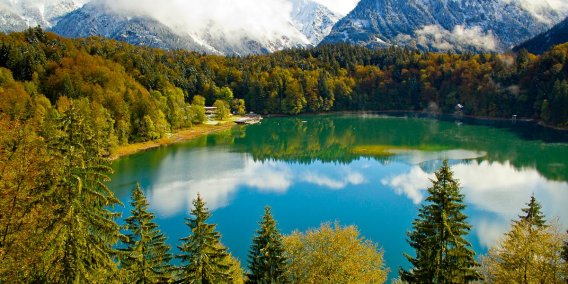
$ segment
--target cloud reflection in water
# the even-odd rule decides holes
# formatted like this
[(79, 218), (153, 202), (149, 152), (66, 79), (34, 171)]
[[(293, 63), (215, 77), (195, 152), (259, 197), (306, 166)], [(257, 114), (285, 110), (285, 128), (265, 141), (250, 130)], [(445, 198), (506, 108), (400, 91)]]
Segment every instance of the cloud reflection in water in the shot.
[(361, 173), (357, 172), (345, 172), (344, 178), (340, 179), (329, 177), (323, 174), (312, 172), (311, 171), (302, 175), (301, 180), (308, 183), (334, 190), (339, 190), (344, 188), (349, 185), (359, 185), (367, 181)]
[[(456, 178), (460, 180), (466, 202), (474, 210), (479, 211), (483, 214), (475, 214), (471, 220), (473, 229), (481, 244), (487, 247), (494, 243), (501, 235), (509, 229), (510, 221), (518, 217), (532, 193), (543, 205), (543, 211), (550, 221), (559, 217), (562, 225), (566, 227), (568, 219), (568, 212), (565, 208), (565, 204), (568, 204), (568, 183), (564, 182), (547, 180), (534, 169), (530, 168), (517, 169), (508, 162), (504, 163), (483, 161), (472, 161), (451, 166)], [(409, 172), (395, 176), (388, 177), (381, 180), (381, 184), (390, 186), (397, 194), (406, 196), (416, 204), (420, 203), (424, 198), (427, 187), (431, 184), (428, 179), (433, 177), (432, 173), (428, 173), (418, 166), (412, 166)]]
[(162, 161), (169, 167), (160, 167), (154, 182), (148, 190), (148, 196), (152, 209), (162, 217), (169, 217), (191, 208), (193, 200), (199, 192), (207, 202), (207, 206), (212, 210), (226, 206), (230, 203), (232, 196), (243, 186), (267, 193), (284, 193), (293, 185), (294, 181), (303, 182), (333, 190), (339, 190), (351, 185), (358, 185), (366, 182), (365, 176), (345, 166), (331, 169), (337, 172), (331, 177), (325, 174), (314, 171), (304, 171), (304, 167), (293, 167), (284, 162), (270, 161), (261, 162), (253, 160), (248, 154), (236, 153), (225, 151), (201, 149), (190, 153), (191, 159), (184, 155), (172, 155)]
[(241, 186), (245, 185), (263, 192), (285, 192), (293, 182), (289, 169), (276, 162), (255, 162), (245, 154), (231, 153), (227, 151), (217, 151), (201, 150), (191, 152), (191, 159), (186, 159), (182, 156), (170, 156), (162, 162), (169, 163), (169, 167), (158, 167), (165, 170), (157, 174), (157, 178), (149, 190), (149, 198), (151, 206), (160, 216), (166, 217), (175, 215), (184, 210), (189, 210), (193, 200), (199, 192), (207, 202), (207, 206), (212, 210), (226, 206), (230, 201), (231, 196)]
[(568, 201), (568, 182), (548, 180), (532, 168), (517, 169), (509, 163), (481, 161), (475, 160), (486, 155), (482, 152), (461, 150), (441, 151), (408, 151), (400, 153), (389, 162), (397, 164), (394, 168), (403, 169), (402, 173), (391, 175), (392, 169), (374, 160), (366, 160), (360, 163), (355, 162), (347, 165), (324, 163), (301, 165), (279, 161), (254, 161), (250, 155), (215, 149), (197, 149), (192, 151), (170, 155), (162, 161), (168, 167), (157, 167), (159, 171), (148, 191), (148, 196), (152, 209), (162, 217), (170, 217), (190, 209), (192, 201), (200, 191), (211, 210), (229, 205), (240, 188), (249, 188), (259, 192), (283, 194), (297, 184), (304, 183), (331, 190), (339, 190), (365, 184), (373, 184), (376, 177), (383, 186), (392, 189), (397, 195), (406, 196), (413, 204), (418, 204), (424, 200), (427, 187), (431, 184), (429, 180), (444, 158), (448, 158), (455, 162), (452, 169), (462, 185), (469, 211), (473, 211), (469, 220), (473, 227), (473, 232), (481, 245), (486, 247), (494, 243), (501, 235), (509, 229), (510, 221), (516, 218), (533, 192), (543, 206), (543, 211), (549, 219), (560, 218), (560, 224), (566, 227), (568, 219), (568, 211), (564, 209)]

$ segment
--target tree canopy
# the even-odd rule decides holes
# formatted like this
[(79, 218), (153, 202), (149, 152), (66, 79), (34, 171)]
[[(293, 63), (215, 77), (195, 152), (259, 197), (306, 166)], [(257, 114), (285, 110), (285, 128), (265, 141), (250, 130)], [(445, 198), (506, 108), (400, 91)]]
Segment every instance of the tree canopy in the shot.
[(287, 280), (293, 283), (384, 283), (387, 279), (387, 270), (384, 263), (382, 250), (378, 248), (377, 244), (363, 238), (355, 226), (340, 226), (337, 222), (333, 225), (326, 223), (317, 228), (309, 230), (305, 233), (295, 232), (283, 239), (289, 264), (286, 274)]

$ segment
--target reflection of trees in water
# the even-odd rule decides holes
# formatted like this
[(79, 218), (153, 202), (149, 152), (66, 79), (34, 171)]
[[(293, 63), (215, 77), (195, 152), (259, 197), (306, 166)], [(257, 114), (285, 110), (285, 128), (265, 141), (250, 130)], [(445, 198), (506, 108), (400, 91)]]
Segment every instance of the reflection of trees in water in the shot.
[[(348, 163), (361, 157), (369, 157), (386, 162), (400, 159), (395, 155), (354, 154), (354, 147), (369, 145), (398, 148), (400, 154), (400, 147), (412, 151), (435, 152), (458, 149), (488, 153), (485, 157), (475, 159), (510, 163), (519, 169), (527, 167), (535, 168), (547, 178), (555, 180), (568, 180), (568, 169), (565, 163), (568, 159), (567, 144), (542, 142), (535, 136), (534, 125), (527, 125), (526, 131), (533, 132), (532, 140), (521, 139), (529, 134), (520, 134), (525, 126), (516, 125), (514, 129), (492, 126), (463, 124), (457, 125), (451, 122), (417, 118), (402, 118), (350, 115), (342, 116), (322, 115), (287, 118), (279, 118), (265, 119), (262, 124), (240, 129), (239, 136), (234, 140), (237, 151), (250, 152), (255, 160), (280, 160), (304, 163), (311, 163), (316, 161), (329, 162)], [(547, 141), (554, 141), (554, 131), (540, 131)], [(445, 158), (452, 159), (451, 155)], [(457, 160), (463, 161), (464, 157)]]
[[(441, 121), (433, 119), (394, 117), (380, 117), (376, 115), (320, 115), (312, 116), (273, 118), (266, 119), (260, 124), (248, 126), (238, 126), (209, 135), (200, 137), (184, 143), (159, 148), (149, 152), (123, 158), (115, 164), (115, 170), (124, 173), (147, 172), (139, 181), (143, 184), (152, 178), (152, 168), (156, 168), (170, 155), (200, 147), (231, 146), (233, 151), (248, 153), (257, 161), (280, 160), (308, 164), (318, 161), (340, 163), (349, 163), (362, 157), (368, 157), (384, 163), (395, 161), (412, 162), (404, 159), (422, 153), (438, 153), (425, 161), (416, 162), (426, 169), (436, 169), (436, 164), (429, 165), (431, 160), (438, 160), (436, 156), (462, 162), (470, 159), (494, 161), (502, 163), (508, 162), (518, 169), (527, 168), (534, 168), (546, 178), (554, 180), (568, 180), (568, 153), (566, 143), (546, 143), (541, 141), (562, 141), (567, 136), (561, 133), (556, 136), (554, 131), (538, 129), (533, 125), (517, 125), (513, 128), (501, 126), (464, 124), (458, 125), (450, 121)], [(399, 150), (396, 155), (379, 155), (375, 153), (357, 154), (354, 148), (362, 146), (379, 146), (386, 149), (392, 148)], [(486, 153), (485, 157), (452, 157), (451, 150), (459, 149)], [(124, 184), (124, 188), (130, 188), (133, 184)], [(409, 150), (401, 156), (400, 151)], [(539, 133), (544, 136), (539, 141)], [(527, 131), (533, 134), (520, 134)], [(531, 136), (529, 140), (522, 138)]]
[(304, 163), (310, 163), (318, 160), (326, 162), (340, 162), (347, 163), (358, 157), (350, 153), (349, 146), (354, 144), (357, 136), (351, 128), (343, 127), (339, 121), (329, 116), (321, 117), (277, 118), (264, 120), (261, 126), (252, 126), (247, 129), (246, 136), (236, 141), (237, 149), (251, 153), (255, 160), (283, 160)]

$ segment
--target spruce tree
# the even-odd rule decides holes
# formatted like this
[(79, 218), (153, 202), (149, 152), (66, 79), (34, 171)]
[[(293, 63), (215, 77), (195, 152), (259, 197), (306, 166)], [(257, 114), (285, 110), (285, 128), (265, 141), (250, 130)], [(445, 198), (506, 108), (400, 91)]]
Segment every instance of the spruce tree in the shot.
[(429, 195), (426, 199), (427, 204), (422, 205), (417, 219), (413, 221), (413, 231), (408, 233), (408, 243), (416, 250), (416, 257), (404, 254), (413, 267), (408, 271), (400, 269), (401, 280), (413, 283), (465, 283), (479, 280), (480, 276), (476, 271), (477, 264), (474, 259), (475, 254), (470, 244), (464, 237), (469, 232), (471, 227), (466, 221), (467, 217), (463, 212), (465, 208), (463, 201), (464, 196), (460, 192), (459, 182), (453, 178), (453, 173), (445, 160), (442, 167), (435, 173), (436, 179), (432, 181), (432, 185), (428, 190)]
[(256, 233), (249, 252), (249, 267), (250, 271), (249, 278), (249, 283), (282, 283), (286, 282), (283, 276), (286, 269), (286, 259), (284, 255), (285, 251), (283, 244), (283, 238), (276, 226), (276, 223), (271, 214), (270, 207), (267, 206), (262, 220), (259, 224), (260, 228)]
[(231, 270), (231, 266), (229, 263), (229, 255), (226, 248), (220, 242), (221, 235), (215, 230), (217, 225), (205, 223), (211, 214), (205, 206), (204, 202), (199, 194), (193, 202), (194, 208), (190, 211), (193, 217), (187, 218), (185, 224), (190, 228), (191, 234), (187, 237), (181, 239), (182, 245), (178, 247), (181, 252), (177, 257), (182, 261), (179, 283), (226, 283), (232, 281)]
[(148, 203), (138, 182), (131, 195), (131, 216), (125, 219), (126, 223), (124, 227), (126, 231), (124, 240), (125, 248), (121, 249), (122, 253), (120, 255), (122, 268), (127, 274), (127, 279), (129, 283), (155, 283), (167, 281), (170, 277), (172, 270), (169, 262), (172, 258), (170, 251), (170, 246), (166, 244), (166, 237), (159, 230), (157, 225), (154, 221), (155, 215), (148, 211)]
[(527, 207), (521, 209), (524, 213), (524, 215), (519, 215), (520, 221), (525, 221), (535, 226), (542, 227), (546, 226), (546, 222), (545, 217), (541, 210), (542, 210), (542, 206), (540, 204), (536, 199), (533, 193), (530, 200), (528, 204), (527, 202)]
[(101, 153), (108, 152), (108, 141), (92, 128), (92, 123), (80, 108), (72, 102), (69, 107), (58, 113), (53, 113), (53, 134), (48, 137), (49, 150), (51, 155), (60, 162), (57, 172), (58, 179), (53, 189), (44, 193), (44, 198), (51, 201), (55, 209), (53, 213), (54, 221), (45, 228), (45, 242), (47, 246), (45, 256), (45, 266), (36, 272), (40, 282), (71, 283), (112, 282), (117, 276), (117, 265), (113, 256), (116, 251), (113, 247), (117, 241), (120, 233), (118, 224), (114, 221), (119, 215), (109, 209), (120, 202), (106, 185), (113, 170), (108, 166), (108, 161)]

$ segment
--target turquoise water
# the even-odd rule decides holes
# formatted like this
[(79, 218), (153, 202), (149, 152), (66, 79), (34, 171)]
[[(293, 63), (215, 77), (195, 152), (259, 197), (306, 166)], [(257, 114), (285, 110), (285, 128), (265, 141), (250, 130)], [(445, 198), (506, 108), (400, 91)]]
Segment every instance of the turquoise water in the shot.
[(463, 188), (469, 221), (473, 228), (469, 238), (476, 252), (483, 253), (508, 229), (510, 221), (515, 218), (533, 193), (540, 202), (547, 217), (558, 221), (565, 230), (568, 225), (568, 134), (527, 124), (508, 122), (461, 122), (413, 117), (389, 117), (377, 115), (327, 115), (266, 119), (260, 124), (232, 129), (183, 143), (159, 148), (117, 160), (113, 166), (115, 170), (111, 187), (124, 204), (123, 216), (128, 216), (129, 193), (137, 180), (142, 185), (161, 229), (168, 237), (173, 247), (189, 232), (183, 222), (197, 193), (201, 194), (213, 214), (211, 220), (222, 234), (222, 241), (246, 268), (248, 248), (266, 204), (270, 206), (283, 234), (317, 227), (323, 222), (339, 221), (342, 225), (356, 225), (365, 237), (374, 241), (384, 250), (386, 263), (391, 270), (390, 277), (396, 277), (398, 267), (408, 267), (402, 252), (414, 253), (406, 242), (406, 232), (410, 229), (434, 172), (444, 159), (448, 159)]

